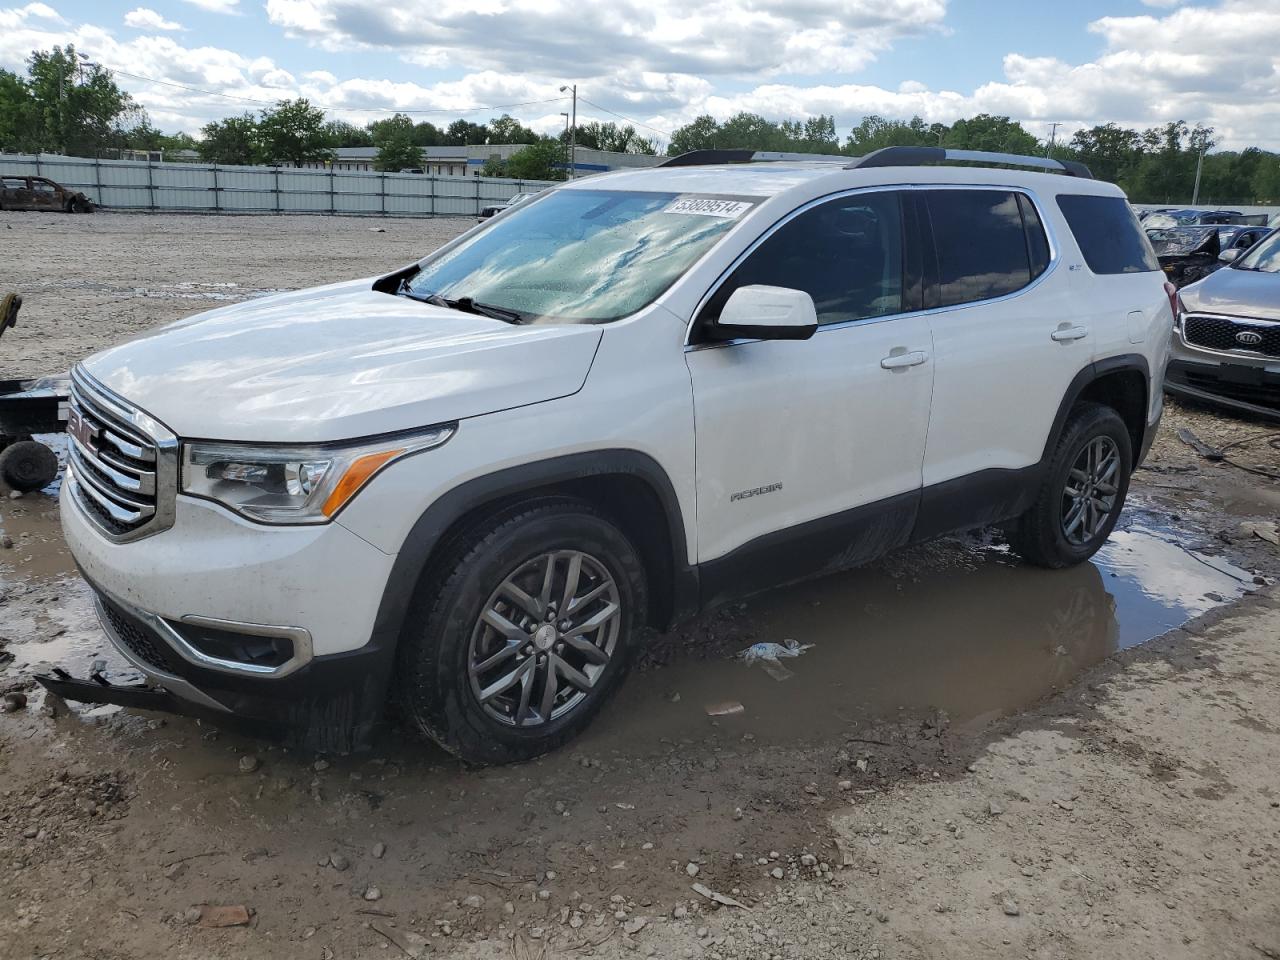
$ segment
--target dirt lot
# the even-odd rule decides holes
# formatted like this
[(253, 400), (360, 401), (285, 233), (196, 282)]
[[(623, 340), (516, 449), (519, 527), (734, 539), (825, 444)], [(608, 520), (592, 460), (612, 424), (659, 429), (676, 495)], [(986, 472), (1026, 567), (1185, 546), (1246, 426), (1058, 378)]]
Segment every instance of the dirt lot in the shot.
[[(875, 565), (726, 608), (654, 641), (620, 698), (576, 745), (532, 765), (471, 771), (393, 729), (364, 757), (307, 757), (180, 718), (61, 705), (38, 694), (29, 677), (41, 662), (64, 663), (80, 674), (99, 656), (120, 675), (59, 537), (54, 488), (0, 503), (0, 690), (26, 694), (26, 708), (0, 716), (0, 958), (371, 957), (607, 957), (808, 958), (1280, 958), (1280, 602), (1280, 549), (1240, 525), (1276, 520), (1280, 484), (1261, 473), (1280, 473), (1273, 428), (1174, 405), (1146, 468), (1138, 473), (1122, 527), (1093, 564), (1056, 574), (1020, 566), (989, 532), (898, 553)], [(380, 271), (444, 241), (467, 222), (308, 218), (68, 217), (0, 214), (7, 255), (0, 286), (28, 297), (18, 328), (0, 339), (0, 376), (55, 372), (99, 346), (225, 300)], [(814, 645), (781, 681), (731, 658), (752, 641), (792, 638)], [(1176, 438), (1179, 426), (1228, 451), (1229, 462), (1208, 462)], [(213, 929), (214, 907), (247, 907), (247, 925)], [(746, 712), (712, 720), (706, 705), (739, 700)], [(713, 904), (694, 884), (741, 904)]]

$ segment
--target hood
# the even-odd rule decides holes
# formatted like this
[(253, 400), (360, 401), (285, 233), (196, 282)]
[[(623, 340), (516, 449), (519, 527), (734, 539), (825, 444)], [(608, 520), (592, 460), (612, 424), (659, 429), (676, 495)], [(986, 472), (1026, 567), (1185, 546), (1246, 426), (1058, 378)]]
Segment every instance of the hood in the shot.
[(416, 428), (568, 396), (582, 387), (603, 332), (600, 327), (587, 325), (515, 325), (374, 291), (370, 279), (272, 296), (199, 314), (92, 356), (82, 366), (96, 380), (187, 438), (274, 442), (327, 442)]
[(1230, 315), (1280, 321), (1280, 274), (1227, 267), (1216, 271), (1204, 279), (1183, 288), (1179, 293), (1188, 311)]

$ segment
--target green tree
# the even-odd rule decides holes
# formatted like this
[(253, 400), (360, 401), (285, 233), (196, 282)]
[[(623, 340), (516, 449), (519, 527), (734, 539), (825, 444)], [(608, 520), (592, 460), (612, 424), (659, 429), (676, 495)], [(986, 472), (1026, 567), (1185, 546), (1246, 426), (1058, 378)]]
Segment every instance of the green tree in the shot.
[(203, 137), (196, 145), (201, 158), (206, 162), (237, 165), (253, 164), (258, 156), (258, 121), (252, 113), (246, 113), (236, 117), (230, 117), (204, 125), (202, 132)]
[[(651, 141), (637, 133), (633, 125), (620, 126), (612, 122), (588, 121), (578, 125), (576, 132), (576, 144), (583, 147), (605, 151), (652, 155), (656, 153), (656, 149)], [(568, 135), (563, 132), (559, 138), (563, 143), (568, 143)]]
[(444, 145), (444, 133), (432, 123), (425, 121), (414, 124), (413, 142), (419, 146), (437, 146)]
[(1078, 131), (1072, 136), (1069, 146), (1076, 158), (1087, 165), (1095, 177), (1117, 183), (1131, 175), (1141, 156), (1141, 141), (1137, 131), (1121, 127), (1113, 122)]
[(674, 156), (698, 150), (714, 149), (721, 145), (717, 142), (720, 132), (720, 124), (711, 115), (702, 115), (673, 132), (667, 151), (669, 155)]
[(512, 155), (505, 163), (505, 176), (520, 179), (545, 180), (565, 180), (566, 172), (563, 167), (565, 157), (563, 145), (559, 141), (548, 138), (527, 146)]
[(36, 116), (36, 103), (25, 79), (10, 71), (0, 69), (0, 148), (29, 152), (40, 150)]
[(443, 138), (443, 145), (457, 146), (475, 144), (483, 144), (490, 141), (490, 132), (486, 126), (468, 121), (464, 119), (459, 119), (452, 122), (445, 131)]
[(334, 119), (324, 124), (324, 133), (332, 147), (361, 147), (374, 145), (374, 140), (368, 128), (362, 128), (343, 120)]
[(305, 97), (294, 100), (279, 101), (274, 107), (262, 110), (258, 124), (258, 158), (267, 163), (291, 162), (295, 165), (329, 161), (333, 156), (323, 110), (313, 106)]
[(31, 126), (30, 139), (38, 150), (57, 150), (72, 155), (91, 156), (117, 141), (123, 125), (129, 120), (136, 120), (138, 109), (131, 97), (116, 85), (110, 71), (81, 57), (71, 45), (64, 49), (56, 46), (50, 51), (34, 51), (28, 59), (28, 78), (26, 85), (31, 97), (31, 109), (27, 119)]
[(519, 143), (530, 144), (537, 143), (542, 138), (533, 130), (524, 126), (506, 113), (500, 117), (489, 121), (488, 128), (490, 142), (498, 144), (512, 144)]
[(927, 124), (920, 116), (914, 116), (908, 121), (886, 119), (875, 114), (866, 116), (852, 128), (846, 139), (843, 152), (855, 156), (861, 156), (882, 148), (894, 146), (939, 146), (950, 128), (940, 123)]
[(1040, 146), (1036, 138), (1019, 124), (1005, 116), (996, 116), (983, 113), (968, 119), (957, 120), (942, 137), (942, 145), (951, 148), (1029, 155), (1039, 154)]
[(418, 168), (422, 166), (423, 160), (422, 148), (414, 143), (414, 123), (407, 115), (397, 114), (391, 118), (371, 125), (373, 143), (377, 148), (374, 164), (375, 168), (382, 171), (397, 171), (408, 168)]

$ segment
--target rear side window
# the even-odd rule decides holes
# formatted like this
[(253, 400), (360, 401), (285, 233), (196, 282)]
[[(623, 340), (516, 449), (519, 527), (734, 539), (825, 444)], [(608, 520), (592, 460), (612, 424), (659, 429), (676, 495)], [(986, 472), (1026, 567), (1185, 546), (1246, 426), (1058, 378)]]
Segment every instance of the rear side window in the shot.
[(1063, 194), (1056, 199), (1091, 271), (1103, 275), (1158, 271), (1159, 263), (1137, 219), (1127, 201), (1120, 197)]
[[(1034, 214), (1030, 204), (1011, 191), (993, 190), (927, 190), (927, 199), (936, 252), (939, 306), (949, 306), (1002, 296), (1016, 291), (1027, 285), (1048, 265), (1048, 248), (1038, 216), (1025, 228), (1023, 203)], [(1029, 240), (1029, 234), (1036, 234), (1035, 253)], [(1032, 257), (1037, 261), (1037, 269), (1033, 274)]]

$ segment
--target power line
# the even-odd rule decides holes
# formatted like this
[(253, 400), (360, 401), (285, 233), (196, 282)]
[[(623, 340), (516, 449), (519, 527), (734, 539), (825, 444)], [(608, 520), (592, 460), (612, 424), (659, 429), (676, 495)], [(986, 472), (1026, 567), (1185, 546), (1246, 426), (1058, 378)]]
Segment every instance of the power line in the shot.
[[(508, 109), (523, 106), (561, 102), (567, 97), (560, 96), (552, 98), (497, 105), (486, 105), (464, 108), (438, 108), (422, 109), (391, 107), (363, 107), (329, 106), (328, 109), (355, 112), (397, 113), (408, 114), (467, 114)], [(108, 68), (119, 75), (146, 82), (179, 88), (192, 92), (231, 100), (264, 105), (274, 105), (277, 101), (260, 99), (222, 93), (175, 82), (135, 74), (114, 68)]]
[(659, 134), (671, 140), (673, 134), (636, 120), (627, 117), (602, 106), (579, 95), (578, 99), (593, 106), (602, 111), (627, 122), (635, 126), (643, 127)]

